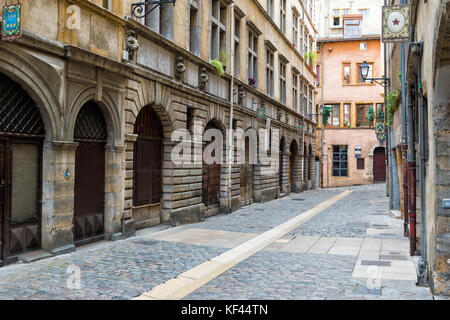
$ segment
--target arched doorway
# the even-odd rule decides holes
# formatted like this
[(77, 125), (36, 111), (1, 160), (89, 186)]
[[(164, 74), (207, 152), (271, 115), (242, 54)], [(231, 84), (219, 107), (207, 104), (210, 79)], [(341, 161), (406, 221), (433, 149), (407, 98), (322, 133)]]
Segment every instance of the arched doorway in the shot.
[[(205, 204), (206, 208), (205, 216), (208, 217), (219, 213), (220, 182), (220, 163), (215, 163), (209, 164), (205, 162), (205, 156), (203, 156), (202, 177), (202, 202)], [(220, 130), (218, 125), (214, 121), (210, 121), (205, 128), (205, 132), (210, 129)], [(203, 143), (203, 152), (206, 146), (215, 142), (213, 138), (209, 143)], [(212, 157), (216, 157), (215, 150), (211, 155)]]
[(159, 117), (155, 110), (150, 106), (146, 106), (139, 112), (135, 125), (134, 132), (138, 137), (134, 147), (134, 178), (133, 201), (134, 213), (137, 229), (150, 225), (160, 224), (160, 216), (162, 192), (162, 185), (163, 133), (163, 128)]
[(74, 141), (79, 143), (75, 155), (74, 219), (73, 224), (73, 236), (75, 245), (81, 245), (104, 238), (105, 184), (105, 147), (107, 136), (107, 126), (104, 116), (97, 103), (90, 101), (85, 104), (78, 113), (75, 124), (74, 133)]
[(250, 156), (251, 156), (250, 151), (250, 145), (251, 141), (249, 136), (245, 136), (244, 142), (245, 144), (244, 151), (245, 149), (245, 163), (241, 165), (240, 178), (240, 192), (241, 206), (249, 205), (253, 203), (253, 190), (254, 170), (254, 166), (251, 161)]
[(385, 182), (386, 178), (386, 174), (385, 153), (385, 148), (383, 147), (379, 147), (374, 150), (373, 168), (374, 180), (374, 181), (381, 182)]
[(280, 193), (284, 192), (283, 191), (283, 154), (285, 146), (285, 140), (283, 136), (280, 141), (279, 158), (279, 181)]
[(0, 73), (0, 265), (15, 261), (18, 254), (40, 247), (41, 239), (41, 200), (42, 162), (42, 146), (45, 133), (45, 127), (39, 111), (35, 103), (20, 85), (4, 75)]

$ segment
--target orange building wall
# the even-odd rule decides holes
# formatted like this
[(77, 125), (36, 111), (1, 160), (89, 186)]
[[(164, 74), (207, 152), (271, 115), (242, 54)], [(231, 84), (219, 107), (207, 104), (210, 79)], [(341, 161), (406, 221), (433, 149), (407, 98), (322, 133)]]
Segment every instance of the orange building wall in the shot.
[[(323, 177), (323, 187), (331, 187), (373, 183), (373, 149), (381, 145), (377, 139), (374, 128), (356, 128), (356, 104), (372, 104), (376, 116), (376, 103), (384, 103), (384, 88), (378, 84), (358, 83), (358, 69), (357, 64), (366, 61), (373, 64), (373, 78), (380, 78), (384, 76), (384, 61), (382, 53), (382, 44), (380, 40), (360, 40), (355, 41), (324, 42), (324, 83), (322, 79), (321, 52), (317, 51), (317, 63), (320, 67), (320, 84), (318, 96), (318, 105), (322, 104), (322, 86), (324, 86), (324, 95), (323, 104), (340, 104), (340, 128), (325, 128), (324, 138), (325, 142), (324, 146)], [(348, 177), (332, 177), (332, 145), (348, 145)], [(362, 149), (361, 157), (365, 159), (365, 170), (357, 170), (354, 148), (358, 144)], [(351, 128), (344, 128), (344, 104), (350, 104), (350, 122)], [(350, 84), (344, 84), (344, 63), (351, 63), (351, 77)], [(360, 42), (367, 42), (367, 50), (360, 50)], [(320, 149), (320, 130), (318, 130), (318, 146)], [(319, 127), (323, 124), (320, 118)], [(331, 116), (328, 123), (332, 123)]]

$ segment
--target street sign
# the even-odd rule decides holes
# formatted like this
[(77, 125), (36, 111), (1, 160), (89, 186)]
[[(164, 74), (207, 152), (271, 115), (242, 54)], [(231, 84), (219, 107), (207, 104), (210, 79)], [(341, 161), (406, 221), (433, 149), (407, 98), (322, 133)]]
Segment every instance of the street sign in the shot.
[(400, 42), (409, 41), (410, 11), (410, 5), (395, 5), (393, 6), (383, 6), (382, 25), (382, 42)]
[(5, 5), (3, 9), (2, 18), (1, 39), (4, 40), (11, 41), (18, 38), (22, 36), (21, 24), (22, 20), (21, 11), (21, 6), (20, 2), (12, 5)]

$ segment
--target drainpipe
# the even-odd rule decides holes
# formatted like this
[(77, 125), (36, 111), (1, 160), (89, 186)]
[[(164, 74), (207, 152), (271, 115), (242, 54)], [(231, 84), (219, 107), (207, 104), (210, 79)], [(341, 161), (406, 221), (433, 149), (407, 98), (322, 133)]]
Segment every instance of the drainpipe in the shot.
[[(406, 92), (405, 75), (406, 71), (405, 64), (405, 44), (403, 41), (401, 44), (401, 83), (402, 105), (401, 109), (402, 117), (402, 158), (403, 180), (403, 185), (404, 203), (403, 207), (404, 221), (404, 236), (407, 237), (408, 235), (408, 185), (407, 181), (408, 177), (407, 166), (407, 134), (406, 101)], [(400, 4), (404, 4), (404, 0), (400, 0)]]
[(231, 5), (231, 33), (230, 31), (231, 36), (230, 43), (231, 47), (230, 64), (231, 81), (230, 90), (230, 106), (229, 141), (228, 169), (228, 208), (230, 214), (232, 210), (231, 201), (231, 192), (232, 188), (231, 181), (231, 173), (233, 158), (233, 126), (234, 92), (234, 31), (234, 2)]
[(426, 283), (427, 258), (426, 245), (426, 212), (425, 179), (425, 163), (426, 159), (425, 150), (425, 133), (424, 126), (425, 128), (424, 117), (424, 100), (422, 88), (421, 77), (421, 70), (423, 50), (423, 43), (422, 39), (419, 43), (420, 56), (418, 66), (418, 80), (419, 108), (419, 119), (420, 123), (419, 128), (420, 144), (419, 142), (421, 159), (420, 164), (420, 180), (421, 202), (422, 243), (421, 254), (421, 258), (419, 261), (419, 283)]
[[(324, 70), (324, 56), (325, 42), (323, 42), (321, 48), (321, 71), (322, 75), (321, 82), (322, 80), (321, 101), (321, 109), (322, 118), (320, 119), (321, 123), (321, 157), (322, 177), (322, 188), (324, 188), (324, 168), (323, 164), (324, 152), (324, 125), (323, 121), (324, 101), (324, 91), (325, 87)], [(328, 163), (328, 158), (327, 161)], [(328, 188), (328, 183), (327, 186)]]
[(408, 84), (408, 127), (407, 125), (408, 133), (408, 153), (407, 157), (408, 163), (408, 174), (409, 208), (410, 239), (410, 255), (413, 256), (416, 250), (416, 177), (415, 168), (416, 164), (415, 159), (415, 145), (414, 132), (415, 128), (413, 95), (412, 93), (414, 86)]

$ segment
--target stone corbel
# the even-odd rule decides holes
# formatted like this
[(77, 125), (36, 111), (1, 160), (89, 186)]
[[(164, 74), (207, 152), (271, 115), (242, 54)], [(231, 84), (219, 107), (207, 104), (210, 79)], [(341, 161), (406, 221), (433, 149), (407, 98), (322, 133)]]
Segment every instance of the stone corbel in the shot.
[(176, 58), (176, 63), (175, 76), (178, 81), (182, 81), (183, 79), (184, 72), (186, 71), (186, 68), (184, 64), (184, 60), (182, 56)]
[(202, 91), (206, 91), (206, 86), (209, 80), (209, 79), (206, 72), (206, 68), (204, 67), (203, 66), (200, 70), (199, 81), (199, 89)]

